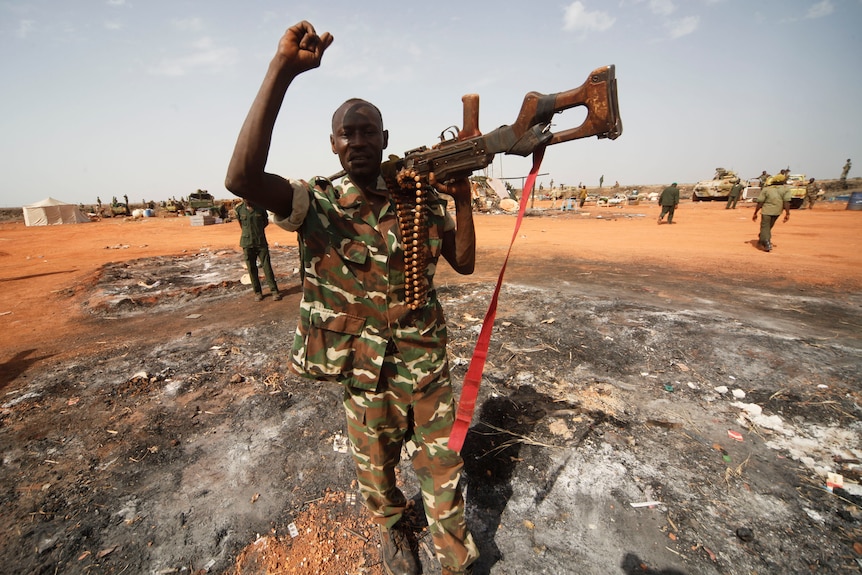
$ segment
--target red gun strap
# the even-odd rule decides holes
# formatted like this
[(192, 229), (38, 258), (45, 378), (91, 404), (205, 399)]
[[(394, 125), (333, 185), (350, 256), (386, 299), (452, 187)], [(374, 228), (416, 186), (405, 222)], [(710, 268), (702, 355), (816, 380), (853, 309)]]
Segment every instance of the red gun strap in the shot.
[(448, 444), (450, 448), (457, 452), (461, 452), (472, 418), (490, 343), (491, 333), (495, 319), (499, 294), (511, 250), (523, 219), (530, 194), (526, 190), (532, 190), (537, 176), (544, 153), (544, 148), (540, 148), (534, 151), (532, 168), (523, 189), (517, 218), (511, 241), (494, 290), (492, 298), (485, 316), (463, 384), (455, 421), (451, 432)]

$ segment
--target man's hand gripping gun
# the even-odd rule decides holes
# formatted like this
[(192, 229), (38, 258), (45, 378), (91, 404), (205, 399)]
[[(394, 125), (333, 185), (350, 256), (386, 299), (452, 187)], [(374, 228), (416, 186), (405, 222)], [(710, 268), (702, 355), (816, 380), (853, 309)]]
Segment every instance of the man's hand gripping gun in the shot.
[[(504, 125), (484, 135), (478, 129), (479, 96), (475, 93), (463, 96), (463, 128), (459, 130), (456, 126), (446, 129), (440, 136), (441, 142), (431, 148), (421, 147), (405, 152), (403, 159), (393, 156), (382, 164), (381, 173), (390, 186), (402, 187), (410, 180), (441, 183), (470, 176), (473, 172), (484, 168), (492, 162), (495, 155), (501, 153), (526, 157), (538, 149), (562, 142), (593, 136), (614, 140), (622, 134), (622, 126), (619, 114), (614, 64), (596, 69), (579, 88), (547, 95), (530, 91), (525, 97), (516, 121), (511, 125)], [(587, 117), (581, 125), (557, 132), (551, 130), (553, 115), (577, 106), (587, 107)]]

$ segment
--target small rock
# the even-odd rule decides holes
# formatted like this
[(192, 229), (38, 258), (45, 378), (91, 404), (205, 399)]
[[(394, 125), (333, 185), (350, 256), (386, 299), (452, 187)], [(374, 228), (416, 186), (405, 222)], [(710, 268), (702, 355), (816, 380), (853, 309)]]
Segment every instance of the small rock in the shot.
[(753, 532), (750, 528), (744, 527), (740, 527), (736, 530), (736, 534), (739, 539), (744, 542), (749, 542), (753, 540), (754, 536)]

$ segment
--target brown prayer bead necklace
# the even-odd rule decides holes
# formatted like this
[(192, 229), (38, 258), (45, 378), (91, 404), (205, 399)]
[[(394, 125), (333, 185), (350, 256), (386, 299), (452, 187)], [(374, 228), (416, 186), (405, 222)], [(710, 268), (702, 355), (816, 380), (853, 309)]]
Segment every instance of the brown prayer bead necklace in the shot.
[(403, 169), (397, 175), (397, 185), (392, 192), (394, 197), (404, 253), (405, 275), (405, 303), (413, 310), (418, 309), (426, 304), (428, 293), (427, 267), (428, 263), (427, 245), (428, 239), (426, 185), (422, 183), (422, 178), (412, 170)]

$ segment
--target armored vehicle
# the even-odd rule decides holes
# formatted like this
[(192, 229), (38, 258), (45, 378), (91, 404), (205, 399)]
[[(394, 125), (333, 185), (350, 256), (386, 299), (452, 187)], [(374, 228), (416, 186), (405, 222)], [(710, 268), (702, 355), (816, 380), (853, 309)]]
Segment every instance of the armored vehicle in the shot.
[(195, 193), (189, 194), (188, 201), (189, 206), (192, 211), (196, 212), (199, 210), (212, 210), (216, 207), (214, 197), (205, 190), (198, 189)]
[(694, 186), (692, 196), (692, 201), (726, 200), (733, 185), (739, 182), (740, 178), (734, 172), (720, 167), (716, 169), (714, 179), (699, 182)]

